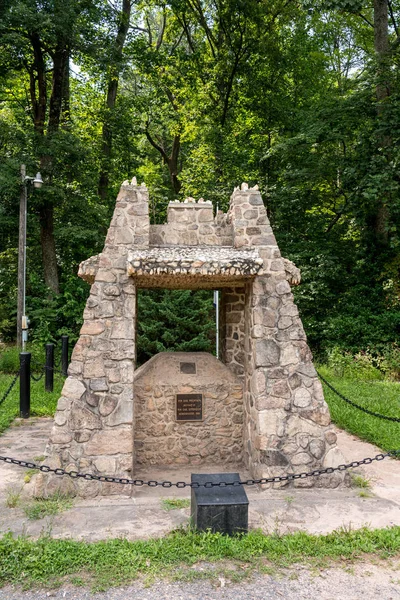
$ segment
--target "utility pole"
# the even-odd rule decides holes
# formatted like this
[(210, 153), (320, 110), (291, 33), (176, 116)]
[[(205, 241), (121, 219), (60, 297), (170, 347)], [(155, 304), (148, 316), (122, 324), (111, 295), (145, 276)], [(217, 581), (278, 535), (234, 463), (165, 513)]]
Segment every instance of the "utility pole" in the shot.
[(25, 288), (26, 284), (26, 229), (27, 221), (26, 217), (27, 213), (27, 197), (26, 174), (26, 169), (25, 165), (21, 165), (21, 187), (20, 202), (19, 225), (18, 261), (18, 290), (17, 313), (17, 343), (18, 347), (22, 347), (22, 318), (25, 314), (25, 300), (26, 292)]
[(40, 188), (43, 183), (40, 173), (38, 172), (35, 177), (30, 177), (26, 175), (26, 169), (25, 165), (21, 165), (21, 185), (20, 204), (19, 227), (18, 262), (18, 288), (17, 311), (17, 344), (25, 352), (25, 345), (28, 339), (28, 329), (29, 321), (26, 315), (26, 272), (27, 248), (26, 244), (27, 230), (27, 186), (32, 184), (34, 188)]

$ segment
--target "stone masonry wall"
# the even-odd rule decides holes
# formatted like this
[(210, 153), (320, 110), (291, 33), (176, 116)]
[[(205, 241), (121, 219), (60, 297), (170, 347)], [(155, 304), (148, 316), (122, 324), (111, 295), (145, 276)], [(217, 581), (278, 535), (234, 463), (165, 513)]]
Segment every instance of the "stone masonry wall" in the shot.
[[(126, 268), (128, 249), (134, 245), (139, 248), (148, 246), (149, 236), (148, 193), (146, 187), (126, 182), (121, 187), (103, 252), (98, 259), (94, 280), (84, 313), (84, 320), (79, 339), (73, 351), (66, 381), (59, 400), (52, 430), (46, 452), (49, 458), (46, 462), (52, 466), (93, 473), (126, 477), (131, 475), (133, 440), (133, 380), (135, 348), (136, 287), (133, 279), (127, 275)], [(115, 493), (130, 493), (130, 490), (112, 484), (41, 475), (36, 478), (35, 495), (45, 496), (57, 490), (75, 493), (84, 496)]]
[(219, 211), (214, 220), (213, 207), (210, 201), (205, 201), (201, 199), (197, 202), (191, 197), (182, 202), (176, 201), (168, 203), (167, 224), (150, 226), (150, 246), (167, 246), (171, 245), (186, 246), (232, 246), (233, 237), (232, 226), (228, 223), (224, 214)]
[[(287, 274), (259, 192), (245, 187), (232, 193), (229, 215), (232, 220), (234, 231), (234, 243), (236, 247), (257, 246), (260, 255), (264, 260), (263, 272), (251, 283), (247, 284), (245, 318), (245, 418), (244, 439), (245, 461), (255, 477), (267, 477), (273, 474), (304, 471), (321, 466), (331, 466), (343, 458), (335, 447), (336, 437), (330, 425), (329, 411), (323, 397), (322, 387), (312, 363), (312, 357), (287, 278)], [(294, 486), (309, 487), (315, 484), (335, 487), (343, 480), (342, 474), (337, 473), (318, 479), (303, 479), (295, 481)]]
[(239, 288), (223, 288), (220, 303), (221, 325), (221, 361), (238, 377), (243, 380), (245, 373), (245, 359), (244, 348), (245, 326), (245, 287)]
[[(134, 465), (166, 465), (237, 464), (242, 463), (243, 439), (243, 385), (237, 380), (229, 369), (211, 355), (204, 353), (162, 353), (153, 357), (135, 373), (134, 386), (135, 407), (134, 412)], [(176, 394), (192, 394), (203, 394), (203, 421), (180, 422), (176, 421)], [(190, 374), (181, 373), (179, 367), (182, 362), (196, 364), (196, 373)]]

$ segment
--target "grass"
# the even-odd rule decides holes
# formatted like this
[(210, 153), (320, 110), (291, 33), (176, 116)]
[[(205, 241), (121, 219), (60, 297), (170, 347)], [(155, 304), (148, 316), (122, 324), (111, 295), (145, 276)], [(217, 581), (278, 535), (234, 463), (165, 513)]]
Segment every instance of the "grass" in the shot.
[(183, 499), (175, 498), (173, 499), (162, 499), (161, 503), (164, 510), (169, 511), (175, 509), (179, 509), (186, 508), (190, 507), (190, 499)]
[(350, 476), (351, 482), (352, 487), (357, 488), (359, 497), (364, 498), (370, 498), (374, 495), (371, 490), (371, 480), (367, 479), (362, 475), (355, 472), (350, 472)]
[(6, 490), (6, 498), (5, 505), (9, 508), (15, 508), (19, 505), (22, 489), (22, 487), (17, 488), (15, 487), (8, 487)]
[(218, 573), (221, 562), (226, 560), (249, 573), (277, 567), (286, 567), (299, 562), (319, 563), (326, 560), (337, 561), (363, 559), (370, 555), (386, 558), (400, 555), (400, 526), (377, 530), (338, 531), (327, 535), (316, 536), (301, 532), (281, 536), (275, 535), (266, 535), (259, 531), (253, 531), (246, 535), (231, 537), (208, 532), (197, 533), (189, 529), (175, 532), (163, 538), (132, 542), (122, 539), (109, 540), (92, 543), (55, 539), (45, 536), (35, 541), (24, 536), (16, 537), (9, 533), (0, 538), (0, 585), (17, 584), (29, 587), (36, 585), (59, 585), (66, 581), (90, 584), (94, 590), (102, 590), (118, 585), (124, 585), (140, 576), (151, 577), (169, 576), (173, 578), (191, 576), (191, 569), (203, 561), (214, 564)]
[(371, 485), (370, 480), (366, 479), (366, 478), (359, 474), (354, 473), (350, 473), (351, 481), (352, 486), (361, 489), (370, 489)]
[[(363, 439), (376, 445), (386, 451), (400, 448), (400, 423), (392, 422), (380, 419), (367, 414), (349, 405), (323, 384), (325, 397), (330, 409), (332, 419), (338, 426)], [(320, 367), (321, 374), (340, 392), (351, 400), (364, 407), (381, 414), (400, 418), (400, 384), (396, 382), (382, 381), (361, 381), (353, 379), (346, 379), (335, 376), (325, 367)]]
[(57, 494), (48, 498), (41, 498), (35, 499), (23, 506), (24, 513), (31, 520), (38, 520), (48, 516), (55, 515), (72, 507), (73, 503), (73, 499), (69, 497)]
[[(44, 391), (44, 378), (39, 382), (31, 381), (31, 416), (53, 416), (57, 405), (57, 401), (61, 394), (61, 390), (65, 379), (60, 375), (55, 375), (54, 380), (54, 391), (51, 393)], [(17, 382), (7, 398), (0, 406), (0, 434), (9, 427), (12, 422), (19, 414), (19, 380)], [(0, 400), (13, 379), (11, 375), (0, 374)]]

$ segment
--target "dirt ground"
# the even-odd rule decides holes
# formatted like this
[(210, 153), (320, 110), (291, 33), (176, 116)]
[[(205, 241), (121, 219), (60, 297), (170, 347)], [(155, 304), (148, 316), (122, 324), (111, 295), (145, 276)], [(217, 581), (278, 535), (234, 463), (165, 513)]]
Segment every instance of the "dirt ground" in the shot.
[(212, 580), (203, 580), (187, 582), (171, 582), (160, 580), (147, 587), (141, 580), (133, 585), (110, 589), (102, 593), (92, 593), (87, 589), (77, 588), (70, 585), (62, 586), (56, 590), (33, 590), (23, 591), (9, 587), (0, 589), (0, 600), (46, 600), (50, 598), (57, 600), (230, 600), (306, 600), (314, 599), (323, 600), (400, 600), (400, 563), (393, 561), (359, 563), (341, 568), (313, 570), (303, 566), (295, 566), (270, 575), (257, 575), (238, 583), (232, 583), (222, 575)]

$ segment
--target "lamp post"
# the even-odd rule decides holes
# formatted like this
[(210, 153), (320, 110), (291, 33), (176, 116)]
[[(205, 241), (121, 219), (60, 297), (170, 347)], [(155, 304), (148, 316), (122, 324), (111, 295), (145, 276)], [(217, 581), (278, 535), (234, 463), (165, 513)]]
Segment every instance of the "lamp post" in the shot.
[(18, 266), (18, 293), (17, 316), (17, 343), (24, 351), (28, 336), (28, 328), (29, 322), (26, 313), (26, 244), (27, 222), (27, 191), (28, 185), (32, 185), (36, 188), (40, 188), (43, 183), (40, 173), (38, 172), (35, 177), (30, 177), (26, 175), (26, 169), (25, 165), (21, 165), (21, 190), (20, 203), (19, 226)]

